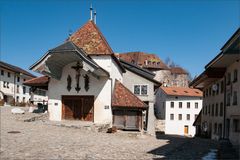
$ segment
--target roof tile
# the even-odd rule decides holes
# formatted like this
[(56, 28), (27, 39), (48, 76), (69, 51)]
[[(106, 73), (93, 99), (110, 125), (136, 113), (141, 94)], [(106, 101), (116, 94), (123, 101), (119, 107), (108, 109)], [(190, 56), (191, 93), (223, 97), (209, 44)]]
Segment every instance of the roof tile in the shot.
[(168, 95), (175, 96), (184, 96), (197, 97), (201, 97), (203, 96), (202, 91), (201, 91), (198, 89), (191, 88), (177, 87), (165, 87), (161, 86), (160, 88)]
[(90, 20), (72, 35), (71, 36), (69, 39), (70, 40), (78, 46), (78, 47), (83, 49), (86, 53), (92, 55), (90, 54), (96, 55), (94, 54), (101, 55), (110, 55), (114, 53), (103, 35), (98, 28), (94, 23), (94, 22)]

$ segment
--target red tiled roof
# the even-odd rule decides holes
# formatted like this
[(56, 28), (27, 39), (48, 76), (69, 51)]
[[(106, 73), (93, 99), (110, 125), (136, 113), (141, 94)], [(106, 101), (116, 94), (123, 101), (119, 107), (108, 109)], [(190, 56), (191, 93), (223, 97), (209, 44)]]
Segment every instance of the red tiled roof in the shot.
[[(136, 64), (143, 67), (144, 68), (148, 68), (165, 69), (169, 69), (165, 63), (157, 56), (155, 54), (151, 54), (142, 52), (126, 52), (128, 53), (123, 53), (119, 54), (119, 58), (124, 60), (125, 61)], [(147, 59), (148, 63), (149, 62), (151, 62), (146, 65), (145, 63)]]
[(176, 74), (188, 74), (188, 72), (182, 68), (180, 67), (173, 67), (170, 69), (171, 73)]
[(115, 107), (121, 107), (138, 108), (145, 108), (147, 107), (145, 103), (143, 102), (135, 95), (129, 90), (120, 82), (117, 80), (116, 79), (113, 95), (112, 106)]
[(203, 96), (202, 91), (201, 91), (198, 89), (189, 88), (179, 87), (161, 87), (163, 86), (159, 87), (168, 95), (177, 96), (184, 96), (197, 97), (201, 97)]
[(90, 20), (72, 35), (70, 36), (69, 40), (70, 40), (80, 48), (82, 48), (87, 54), (92, 55), (110, 55), (114, 53), (106, 40), (103, 35), (98, 28), (94, 23), (94, 22)]
[(40, 76), (42, 77), (33, 78), (24, 82), (25, 85), (32, 86), (47, 86), (49, 81), (49, 78), (46, 76)]

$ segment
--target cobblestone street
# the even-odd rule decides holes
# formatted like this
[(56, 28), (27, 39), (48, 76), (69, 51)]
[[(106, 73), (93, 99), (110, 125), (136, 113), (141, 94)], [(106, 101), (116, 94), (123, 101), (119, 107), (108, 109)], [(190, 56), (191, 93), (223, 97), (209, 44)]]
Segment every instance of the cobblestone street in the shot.
[[(161, 158), (172, 159), (176, 158), (181, 159), (199, 159), (208, 153), (212, 149), (216, 148), (216, 144), (212, 141), (206, 139), (188, 138), (177, 136), (167, 136), (161, 135), (156, 138), (144, 135), (140, 136), (135, 136), (124, 133), (118, 133), (112, 134), (95, 132), (88, 130), (82, 130), (74, 128), (48, 125), (48, 123), (38, 120), (30, 122), (24, 122), (20, 117), (25, 117), (28, 113), (24, 115), (15, 115), (11, 114), (11, 107), (1, 107), (1, 142), (0, 159), (156, 159)], [(7, 133), (12, 131), (18, 131), (21, 133)]]

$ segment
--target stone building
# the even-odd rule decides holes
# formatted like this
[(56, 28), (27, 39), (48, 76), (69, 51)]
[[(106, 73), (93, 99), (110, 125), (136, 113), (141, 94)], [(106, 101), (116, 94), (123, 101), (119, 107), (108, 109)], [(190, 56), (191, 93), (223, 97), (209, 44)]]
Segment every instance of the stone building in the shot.
[(197, 78), (193, 80), (190, 85), (197, 88), (203, 90), (203, 105), (201, 117), (201, 134), (217, 140), (222, 138), (230, 140), (234, 145), (239, 146), (240, 142), (240, 73), (239, 75), (240, 67), (240, 29), (238, 29), (226, 43), (221, 49), (221, 52), (205, 66), (204, 72), (200, 74)]
[(178, 67), (168, 67), (157, 55), (153, 54), (146, 53), (142, 52), (128, 52), (126, 53), (122, 53), (118, 54), (119, 58), (130, 63), (137, 65), (154, 73), (155, 75), (154, 79), (160, 82), (165, 86), (171, 86), (184, 87), (188, 87), (188, 72), (183, 69), (184, 68)]

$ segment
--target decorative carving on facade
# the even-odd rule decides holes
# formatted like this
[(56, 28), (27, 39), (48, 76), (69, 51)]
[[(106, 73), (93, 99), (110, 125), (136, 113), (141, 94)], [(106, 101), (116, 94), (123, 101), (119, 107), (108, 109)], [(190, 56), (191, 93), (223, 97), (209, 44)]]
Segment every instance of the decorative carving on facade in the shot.
[(68, 75), (67, 80), (67, 90), (70, 91), (71, 89), (72, 79), (70, 75)]
[(84, 78), (84, 87), (87, 92), (89, 89), (89, 77), (86, 73), (85, 75)]
[(80, 71), (83, 67), (83, 66), (82, 62), (80, 62), (78, 61), (76, 65), (77, 66), (72, 66), (73, 70), (74, 68), (76, 72), (75, 80), (76, 78), (76, 85), (75, 89), (77, 92), (78, 93), (81, 89), (80, 84), (79, 86), (80, 75), (81, 77)]

